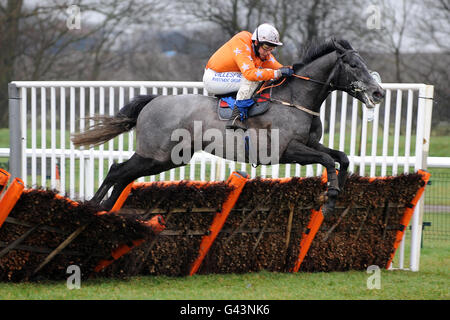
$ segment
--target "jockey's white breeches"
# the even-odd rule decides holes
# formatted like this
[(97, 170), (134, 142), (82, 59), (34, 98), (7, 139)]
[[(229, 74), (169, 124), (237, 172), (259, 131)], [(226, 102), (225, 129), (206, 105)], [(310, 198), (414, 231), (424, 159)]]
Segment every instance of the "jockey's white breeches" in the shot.
[(258, 81), (250, 81), (245, 78), (240, 72), (223, 72), (219, 73), (211, 69), (205, 69), (203, 79), (203, 83), (206, 90), (210, 93), (220, 95), (233, 92), (237, 92), (236, 100), (241, 100), (250, 99), (258, 86), (260, 82)]

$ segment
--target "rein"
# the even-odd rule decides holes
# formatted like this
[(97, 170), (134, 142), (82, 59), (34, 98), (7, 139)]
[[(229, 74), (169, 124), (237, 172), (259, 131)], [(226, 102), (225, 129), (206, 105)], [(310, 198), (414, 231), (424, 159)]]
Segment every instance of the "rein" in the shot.
[[(315, 116), (319, 117), (320, 113), (311, 110), (303, 106), (295, 104), (281, 100), (276, 99), (271, 97), (272, 98), (268, 98), (269, 101), (279, 103), (286, 106), (293, 107), (312, 115)], [(286, 80), (286, 78), (284, 78), (278, 83), (273, 85), (267, 86), (265, 86), (266, 82), (262, 85), (260, 89), (255, 94), (259, 94), (265, 90), (274, 88), (282, 85)], [(291, 75), (295, 77), (303, 80), (310, 81), (324, 85), (326, 84), (323, 82), (306, 77), (295, 74)]]
[[(347, 90), (353, 88), (351, 87), (335, 86), (332, 82), (328, 83), (310, 78), (311, 77), (307, 77), (295, 74), (292, 74), (292, 76), (300, 79), (313, 82), (319, 84), (323, 85), (327, 85), (340, 90)], [(264, 85), (270, 81), (268, 81), (255, 93), (259, 94), (264, 90), (280, 86), (281, 85), (286, 81), (286, 78), (283, 78), (283, 80), (276, 84), (268, 86)]]
[(280, 100), (272, 98), (269, 98), (269, 101), (276, 102), (290, 107), (294, 107), (300, 110), (315, 116), (319, 117), (320, 115), (320, 113), (313, 111), (307, 108), (300, 105), (295, 105), (297, 104), (290, 103)]
[[(349, 53), (353, 53), (357, 51), (353, 50), (346, 50), (343, 54), (339, 55), (327, 81), (325, 82), (313, 79), (309, 77), (298, 75), (294, 73), (292, 76), (299, 79), (316, 83), (322, 85), (324, 90), (329, 87), (334, 89), (353, 92), (356, 88), (353, 83), (348, 86), (338, 86), (333, 84), (332, 81), (336, 74), (336, 69), (340, 66), (340, 62), (342, 58)], [(311, 110), (305, 107), (288, 102), (272, 98), (267, 99), (274, 102), (280, 103), (287, 106), (294, 107), (305, 112), (313, 115), (314, 116), (320, 116), (320, 113)], [(262, 85), (260, 89), (255, 93), (259, 95), (262, 91), (280, 86), (287, 80), (284, 77), (283, 80), (276, 84), (266, 86), (267, 81)]]

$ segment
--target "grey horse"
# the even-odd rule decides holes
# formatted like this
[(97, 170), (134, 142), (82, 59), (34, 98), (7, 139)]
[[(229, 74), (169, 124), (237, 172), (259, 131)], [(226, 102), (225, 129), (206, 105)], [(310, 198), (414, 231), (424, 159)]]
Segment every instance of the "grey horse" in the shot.
[[(190, 94), (171, 96), (141, 95), (136, 97), (113, 117), (103, 116), (93, 117), (98, 122), (86, 131), (74, 134), (72, 140), (75, 146), (90, 146), (102, 144), (121, 133), (131, 130), (135, 125), (137, 144), (136, 153), (127, 161), (112, 165), (105, 179), (91, 201), (102, 206), (103, 210), (110, 210), (125, 187), (139, 177), (157, 174), (186, 164), (196, 151), (203, 150), (230, 160), (261, 164), (266, 158), (258, 157), (263, 150), (265, 155), (270, 154), (270, 164), (296, 163), (302, 165), (319, 163), (327, 169), (327, 201), (323, 207), (324, 216), (334, 210), (336, 199), (347, 178), (349, 161), (345, 153), (328, 148), (319, 143), (322, 133), (322, 124), (318, 113), (323, 102), (333, 90), (343, 90), (373, 109), (384, 97), (384, 91), (370, 74), (365, 62), (346, 40), (331, 40), (310, 44), (303, 54), (300, 63), (293, 65), (294, 77), (286, 78), (282, 83), (271, 88), (270, 107), (266, 113), (247, 119), (249, 132), (238, 130), (234, 132), (225, 128), (226, 122), (219, 119), (217, 112), (217, 97)], [(109, 198), (102, 202), (109, 189), (115, 186)], [(339, 173), (336, 174), (336, 162), (339, 163)]]

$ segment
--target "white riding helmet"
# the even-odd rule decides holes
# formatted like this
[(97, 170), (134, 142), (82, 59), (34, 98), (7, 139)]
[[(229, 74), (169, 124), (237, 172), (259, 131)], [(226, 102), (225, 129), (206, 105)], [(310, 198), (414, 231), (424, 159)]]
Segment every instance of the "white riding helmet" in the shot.
[(284, 44), (279, 41), (279, 33), (275, 27), (267, 23), (264, 23), (257, 27), (253, 34), (252, 35), (252, 40), (256, 40), (259, 42), (265, 42), (278, 46), (280, 46)]

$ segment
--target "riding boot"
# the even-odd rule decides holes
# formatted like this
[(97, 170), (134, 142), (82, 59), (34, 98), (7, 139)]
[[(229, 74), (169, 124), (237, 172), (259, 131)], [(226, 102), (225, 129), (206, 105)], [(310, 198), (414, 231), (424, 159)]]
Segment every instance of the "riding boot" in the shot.
[(238, 130), (236, 129), (241, 129), (245, 131), (247, 130), (247, 126), (246, 125), (240, 118), (240, 112), (238, 108), (235, 103), (230, 120), (227, 122), (226, 127), (227, 129)]

